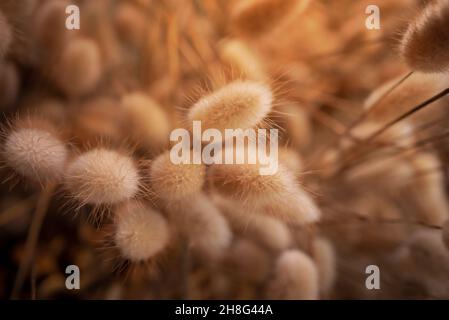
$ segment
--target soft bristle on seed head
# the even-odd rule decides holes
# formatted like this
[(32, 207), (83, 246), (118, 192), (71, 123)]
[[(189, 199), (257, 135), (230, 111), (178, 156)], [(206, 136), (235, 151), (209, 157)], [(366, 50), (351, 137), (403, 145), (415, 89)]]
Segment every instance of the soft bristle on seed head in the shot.
[(124, 258), (128, 259), (134, 262), (146, 261), (163, 250), (167, 245), (169, 241), (169, 227), (164, 217), (153, 209), (147, 205), (136, 201), (128, 201), (118, 207), (115, 214), (115, 226), (114, 241)]
[(88, 93), (94, 89), (100, 80), (102, 73), (102, 64), (101, 57), (98, 45), (94, 41), (87, 38), (83, 38), (79, 37), (67, 43), (62, 50), (60, 59), (55, 66), (56, 69), (54, 73), (57, 84), (64, 93), (69, 96), (80, 96)]
[(202, 129), (214, 128), (224, 132), (225, 129), (246, 129), (251, 128), (259, 124), (267, 115), (271, 109), (273, 97), (270, 88), (260, 83), (248, 81), (235, 81), (210, 94), (203, 97), (193, 105), (188, 114), (188, 121), (201, 121)]
[(312, 259), (302, 252), (297, 250), (287, 250), (278, 259), (276, 263), (274, 278), (270, 280), (270, 283), (267, 292), (270, 298), (274, 299), (303, 300), (311, 300), (318, 299), (319, 295), (319, 278), (318, 271)]
[(115, 151), (99, 148), (97, 148), (80, 155), (71, 162), (68, 166), (65, 175), (65, 184), (69, 192), (77, 199), (83, 203), (96, 205), (105, 204), (115, 204), (133, 198), (137, 193), (139, 189), (139, 179), (138, 170), (132, 159)]
[(205, 180), (206, 167), (202, 164), (174, 164), (170, 159), (170, 154), (167, 152), (158, 156), (151, 164), (150, 173), (149, 171), (151, 186), (158, 198), (164, 201), (180, 200), (188, 198), (188, 197), (201, 191)]
[(28, 125), (19, 125), (11, 130), (6, 137), (2, 152), (4, 160), (8, 166), (12, 168), (19, 174), (36, 182), (43, 183), (47, 181), (57, 180), (61, 178), (68, 155), (67, 149), (63, 142), (50, 130), (46, 130), (43, 126), (33, 126), (31, 121)]
[(449, 71), (449, 32), (448, 28), (449, 18), (449, 3), (446, 1), (434, 1), (426, 6), (414, 21), (409, 26), (402, 40), (400, 49), (403, 57), (412, 69), (424, 72), (445, 72)]

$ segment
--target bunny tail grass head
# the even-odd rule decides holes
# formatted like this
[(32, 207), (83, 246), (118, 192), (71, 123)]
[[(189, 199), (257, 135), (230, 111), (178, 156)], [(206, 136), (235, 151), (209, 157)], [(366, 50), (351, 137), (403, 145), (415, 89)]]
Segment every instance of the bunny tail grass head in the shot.
[(231, 243), (232, 237), (232, 232), (227, 221), (211, 200), (203, 193), (199, 193), (189, 198), (179, 201), (174, 201), (167, 207), (170, 215), (170, 219), (175, 222), (179, 229), (188, 239), (190, 248), (200, 258), (205, 258), (205, 261), (210, 260), (215, 261), (222, 256)]
[(173, 164), (170, 158), (170, 154), (167, 152), (160, 155), (152, 161), (149, 174), (151, 186), (158, 198), (165, 202), (169, 202), (175, 200), (180, 200), (185, 199), (194, 194), (200, 192), (204, 184), (205, 179), (206, 167), (201, 164)]
[(449, 22), (449, 3), (446, 1), (433, 1), (427, 5), (417, 17), (409, 26), (403, 37), (400, 48), (403, 57), (412, 69), (424, 72), (449, 72), (449, 31), (447, 27)]
[(122, 41), (132, 46), (136, 47), (140, 46), (145, 35), (145, 31), (147, 30), (146, 17), (143, 11), (136, 6), (131, 3), (127, 2), (122, 2), (115, 8), (114, 17), (114, 24), (118, 34)]
[[(65, 24), (67, 17), (65, 10), (70, 3), (66, 0), (48, 0), (50, 1), (45, 1), (36, 9), (34, 28), (35, 38), (36, 44), (44, 57), (48, 59), (48, 55), (54, 56), (58, 50), (60, 50), (64, 44), (68, 42), (69, 39), (74, 32), (73, 30), (68, 30), (65, 28)], [(47, 64), (48, 60), (44, 63)]]
[[(212, 165), (208, 173), (208, 179), (212, 187), (221, 195), (240, 204), (249, 211), (256, 213), (262, 213), (272, 215), (289, 223), (300, 224), (304, 224), (316, 222), (320, 216), (320, 211), (310, 196), (296, 183), (294, 175), (280, 164), (276, 173), (272, 175), (260, 175), (260, 164), (246, 164), (218, 165)], [(257, 152), (253, 150), (249, 152)]]
[(316, 265), (310, 257), (298, 250), (288, 250), (281, 254), (276, 263), (274, 276), (270, 281), (267, 291), (268, 297), (272, 299), (303, 300), (314, 300), (319, 298), (319, 274)]
[(27, 121), (17, 121), (5, 135), (5, 139), (2, 152), (3, 159), (7, 165), (19, 174), (35, 182), (42, 183), (49, 181), (60, 180), (68, 157), (68, 151), (65, 145), (60, 139), (51, 125), (39, 120), (28, 119)]
[(158, 104), (148, 96), (142, 93), (135, 92), (125, 95), (122, 99), (122, 105), (128, 117), (130, 128), (132, 132), (133, 140), (144, 148), (157, 152), (167, 146), (170, 130), (168, 118), (166, 114)]
[(166, 220), (161, 214), (145, 204), (140, 202), (131, 200), (124, 203), (118, 207), (115, 213), (115, 224), (114, 241), (123, 257), (133, 262), (142, 262), (151, 258), (163, 250), (168, 244), (170, 237), (169, 228)]
[(64, 177), (65, 186), (72, 196), (83, 204), (100, 205), (111, 205), (128, 200), (136, 196), (139, 190), (139, 176), (137, 167), (132, 159), (116, 151), (100, 148), (96, 148), (80, 155), (71, 161), (68, 166)]
[(67, 43), (62, 50), (61, 55), (55, 66), (54, 75), (56, 83), (63, 92), (69, 96), (81, 96), (90, 93), (97, 85), (102, 75), (102, 62), (99, 48), (96, 42), (87, 38), (78, 37)]
[(251, 239), (273, 252), (279, 252), (288, 248), (292, 243), (292, 237), (289, 229), (286, 224), (279, 220), (268, 215), (247, 215), (245, 211), (241, 208), (239, 204), (234, 201), (228, 200), (214, 193), (213, 197), (213, 201), (228, 220), (235, 232)]
[(201, 121), (202, 129), (218, 129), (223, 133), (225, 129), (232, 129), (236, 128), (245, 129), (251, 128), (261, 123), (271, 110), (273, 97), (270, 88), (258, 82), (246, 81), (235, 81), (203, 97), (192, 106), (188, 113), (188, 119), (190, 122), (195, 121)]
[(260, 60), (256, 53), (252, 51), (250, 47), (246, 45), (243, 41), (236, 39), (227, 39), (222, 42), (219, 47), (219, 52), (221, 60), (231, 67), (232, 71), (237, 73), (246, 79), (257, 81), (266, 81), (268, 77), (267, 76)]

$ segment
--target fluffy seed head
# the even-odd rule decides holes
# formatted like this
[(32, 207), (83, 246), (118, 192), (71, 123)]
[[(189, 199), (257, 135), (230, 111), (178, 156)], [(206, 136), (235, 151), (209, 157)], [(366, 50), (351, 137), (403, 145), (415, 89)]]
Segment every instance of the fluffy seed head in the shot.
[(115, 26), (121, 39), (127, 43), (137, 47), (141, 44), (144, 37), (147, 26), (146, 27), (147, 22), (145, 16), (141, 10), (134, 5), (124, 2), (126, 3), (121, 3), (117, 6), (115, 14), (114, 19)]
[(172, 219), (189, 240), (190, 247), (199, 254), (214, 260), (222, 255), (231, 243), (232, 235), (229, 225), (227, 221), (213, 203), (202, 192), (196, 195), (182, 201), (173, 202), (169, 205), (168, 210)]
[(294, 176), (280, 164), (278, 170), (274, 175), (259, 175), (260, 164), (233, 164), (231, 165), (212, 165), (208, 173), (211, 186), (221, 195), (239, 203), (246, 209), (258, 213), (263, 213), (275, 216), (288, 222), (301, 224), (314, 222), (318, 220), (320, 216), (320, 211), (308, 194), (296, 184)]
[(167, 152), (157, 157), (151, 164), (150, 173), (149, 171), (151, 185), (153, 190), (159, 198), (165, 201), (180, 200), (188, 198), (188, 197), (201, 191), (205, 180), (205, 175), (206, 169), (204, 165), (200, 164), (173, 164), (170, 159), (170, 154)]
[(145, 204), (135, 201), (129, 201), (118, 207), (115, 216), (115, 227), (114, 240), (121, 253), (125, 258), (135, 262), (143, 261), (147, 260), (163, 250), (167, 245), (169, 241), (169, 230), (167, 222), (163, 216)]
[(170, 128), (167, 116), (158, 104), (147, 95), (139, 93), (131, 93), (122, 98), (122, 104), (130, 122), (130, 126), (134, 140), (136, 140), (139, 144), (152, 150), (159, 150), (168, 144), (168, 140)]
[(243, 211), (238, 204), (234, 202), (223, 198), (218, 195), (214, 194), (213, 199), (214, 202), (229, 221), (236, 232), (246, 237), (248, 237), (272, 251), (280, 251), (284, 250), (290, 246), (292, 242), (290, 231), (286, 225), (281, 221), (273, 217), (266, 215), (247, 215), (244, 209)]
[(43, 182), (51, 180), (56, 180), (60, 178), (64, 169), (68, 155), (68, 151), (62, 141), (51, 132), (40, 128), (36, 128), (32, 127), (19, 127), (13, 130), (7, 135), (3, 149), (3, 156), (8, 166), (12, 168), (18, 173), (37, 182)]
[(222, 42), (219, 48), (219, 52), (221, 59), (231, 67), (233, 72), (238, 72), (242, 76), (248, 79), (256, 81), (262, 81), (266, 80), (267, 76), (264, 71), (263, 67), (256, 54), (242, 41), (235, 39), (230, 39)]
[(132, 159), (115, 151), (98, 148), (87, 152), (77, 157), (68, 165), (65, 177), (65, 183), (67, 188), (73, 196), (83, 203), (96, 205), (105, 204), (115, 204), (133, 198), (137, 193), (139, 189), (139, 177), (137, 168)]
[(310, 257), (298, 250), (288, 250), (281, 255), (276, 262), (275, 273), (274, 278), (270, 280), (268, 291), (269, 298), (276, 299), (301, 300), (314, 300), (319, 298), (319, 275), (316, 266)]
[(60, 59), (57, 64), (56, 62), (55, 79), (58, 85), (63, 92), (70, 96), (80, 96), (88, 93), (94, 89), (100, 80), (102, 73), (102, 64), (100, 52), (97, 44), (92, 40), (80, 37), (72, 40), (66, 44), (62, 50)]
[(214, 128), (219, 130), (223, 133), (225, 129), (235, 129), (239, 128), (244, 129), (252, 128), (261, 122), (267, 115), (270, 111), (272, 103), (272, 94), (270, 89), (266, 86), (257, 82), (245, 81), (235, 81), (208, 95), (203, 97), (193, 105), (188, 114), (188, 119), (190, 122), (195, 121), (201, 121), (202, 129)]
[(64, 0), (56, 1), (52, 0), (43, 2), (39, 7), (36, 13), (35, 30), (37, 46), (46, 53), (52, 52), (55, 50), (59, 49), (67, 42), (68, 38), (73, 32), (66, 29), (65, 24), (67, 17), (65, 11), (70, 2)]
[(402, 40), (400, 49), (403, 57), (412, 69), (424, 72), (445, 72), (449, 71), (449, 31), (447, 27), (449, 22), (449, 3), (446, 1), (433, 1), (427, 5), (417, 17), (409, 26)]

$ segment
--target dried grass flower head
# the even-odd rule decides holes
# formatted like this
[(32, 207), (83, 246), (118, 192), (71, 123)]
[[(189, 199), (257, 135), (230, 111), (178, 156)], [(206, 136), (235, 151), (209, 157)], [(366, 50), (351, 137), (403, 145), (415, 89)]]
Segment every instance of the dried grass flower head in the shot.
[(185, 235), (189, 242), (189, 247), (200, 257), (206, 258), (206, 260), (215, 261), (221, 257), (225, 253), (231, 242), (232, 238), (232, 232), (228, 222), (210, 199), (203, 193), (199, 193), (181, 201), (172, 201), (167, 209), (170, 213), (170, 218), (177, 226), (181, 232)]
[[(319, 209), (308, 193), (299, 186), (294, 175), (287, 169), (280, 164), (276, 173), (269, 175), (260, 175), (261, 163), (253, 164), (245, 163), (243, 164), (222, 164), (212, 165), (208, 173), (208, 179), (212, 188), (218, 193), (226, 198), (238, 202), (249, 212), (269, 214), (290, 223), (299, 224), (304, 224), (313, 223), (319, 220), (321, 214)], [(243, 152), (257, 152), (257, 150), (236, 148), (236, 153)]]
[(162, 251), (168, 245), (170, 237), (169, 227), (167, 221), (161, 214), (142, 202), (134, 201), (128, 201), (119, 206), (115, 213), (115, 224), (114, 241), (124, 258), (128, 259), (134, 262), (146, 261)]
[(63, 0), (49, 0), (42, 3), (36, 11), (34, 25), (35, 27), (33, 31), (35, 35), (35, 40), (39, 50), (40, 50), (43, 58), (48, 59), (54, 57), (57, 51), (61, 49), (68, 41), (73, 34), (72, 30), (68, 31), (65, 27), (65, 23), (67, 16), (65, 12), (66, 8), (69, 4), (69, 1)]
[(91, 92), (97, 85), (102, 75), (102, 62), (99, 48), (96, 42), (87, 38), (78, 37), (67, 43), (62, 50), (61, 55), (55, 66), (56, 70), (54, 72), (55, 80), (60, 89), (68, 96), (81, 96)]
[(175, 164), (171, 161), (169, 152), (165, 152), (153, 160), (149, 172), (149, 176), (152, 188), (158, 198), (166, 202), (186, 199), (192, 195), (200, 192), (203, 187), (205, 181), (206, 167), (202, 164)]
[(35, 119), (30, 119), (26, 121), (19, 121), (11, 126), (10, 130), (6, 132), (2, 153), (3, 158), (6, 164), (19, 174), (36, 182), (43, 183), (52, 180), (57, 180), (61, 178), (68, 156), (68, 151), (64, 143), (58, 136), (54, 128), (48, 123)]
[(403, 57), (412, 69), (424, 72), (449, 72), (449, 32), (448, 28), (449, 18), (449, 3), (444, 0), (442, 1), (438, 0), (430, 3), (420, 12), (416, 19), (409, 26), (402, 40), (400, 49)]
[(273, 97), (270, 88), (258, 82), (246, 81), (235, 81), (203, 97), (191, 107), (188, 113), (188, 119), (190, 122), (195, 121), (201, 121), (203, 130), (213, 128), (220, 130), (223, 133), (225, 129), (230, 129), (237, 128), (244, 129), (251, 128), (261, 123), (271, 110)]
[(250, 80), (257, 81), (266, 81), (268, 78), (261, 62), (259, 58), (253, 50), (242, 41), (238, 39), (231, 39), (227, 39), (220, 43), (219, 52), (221, 60), (227, 64), (231, 69), (232, 73), (237, 73), (238, 75)]
[(319, 298), (319, 276), (317, 268), (315, 264), (311, 258), (299, 250), (288, 250), (281, 254), (276, 263), (274, 277), (270, 281), (267, 291), (269, 298), (276, 299), (301, 300), (314, 300)]
[(158, 103), (145, 94), (136, 92), (125, 95), (122, 99), (122, 105), (128, 117), (130, 128), (133, 138), (139, 145), (152, 151), (156, 151), (161, 150), (168, 145), (170, 127), (167, 115), (158, 104)]
[(290, 231), (286, 224), (280, 220), (268, 215), (248, 215), (238, 202), (232, 201), (224, 198), (214, 193), (212, 196), (214, 204), (217, 206), (227, 219), (236, 233), (251, 239), (271, 251), (275, 252), (279, 252), (284, 250), (291, 246), (293, 241)]
[(139, 179), (138, 168), (131, 158), (116, 151), (102, 148), (97, 148), (79, 155), (70, 162), (65, 173), (64, 181), (67, 189), (72, 196), (84, 204), (101, 205), (111, 205), (128, 200), (136, 196), (139, 190)]

